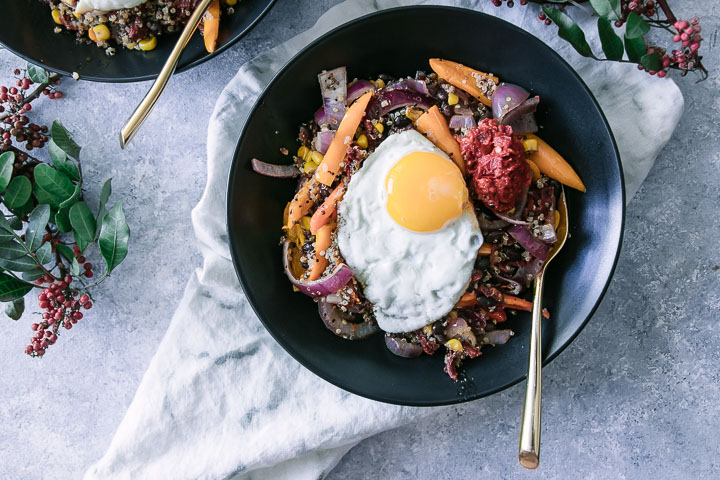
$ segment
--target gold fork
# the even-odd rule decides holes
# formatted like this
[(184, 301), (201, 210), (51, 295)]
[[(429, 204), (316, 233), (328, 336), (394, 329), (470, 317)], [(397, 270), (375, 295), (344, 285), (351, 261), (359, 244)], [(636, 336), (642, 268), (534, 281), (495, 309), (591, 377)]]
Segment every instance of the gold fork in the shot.
[(552, 248), (542, 269), (536, 277), (534, 283), (535, 294), (533, 304), (529, 358), (526, 389), (523, 405), (518, 456), (519, 462), (524, 468), (535, 469), (539, 464), (541, 419), (541, 389), (542, 345), (541, 335), (542, 325), (542, 299), (544, 274), (550, 261), (554, 258), (564, 245), (568, 236), (568, 220), (566, 199), (563, 187), (559, 199), (556, 214), (560, 216), (557, 232), (557, 240)]

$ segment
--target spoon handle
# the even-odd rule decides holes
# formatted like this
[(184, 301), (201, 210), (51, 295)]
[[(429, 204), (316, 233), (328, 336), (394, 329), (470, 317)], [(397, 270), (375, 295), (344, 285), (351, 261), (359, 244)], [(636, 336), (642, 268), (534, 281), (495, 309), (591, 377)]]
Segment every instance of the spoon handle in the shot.
[(541, 338), (542, 324), (542, 296), (544, 272), (540, 272), (534, 281), (535, 293), (533, 305), (530, 346), (526, 390), (523, 405), (518, 456), (519, 462), (524, 468), (535, 469), (539, 464), (541, 417), (542, 342)]
[(190, 17), (181, 34), (158, 76), (146, 95), (126, 122), (120, 132), (120, 140), (121, 148), (124, 148), (132, 139), (152, 109), (168, 83), (176, 68), (181, 55), (189, 40), (195, 31), (212, 0), (201, 0)]

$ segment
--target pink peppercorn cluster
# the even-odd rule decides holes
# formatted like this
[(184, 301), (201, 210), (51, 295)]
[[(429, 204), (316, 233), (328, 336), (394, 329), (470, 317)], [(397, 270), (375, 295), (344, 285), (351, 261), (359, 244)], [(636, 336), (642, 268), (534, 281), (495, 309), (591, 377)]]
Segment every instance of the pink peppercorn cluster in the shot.
[(25, 349), (25, 353), (31, 356), (43, 356), (47, 348), (57, 341), (59, 329), (62, 327), (68, 330), (76, 323), (83, 318), (83, 313), (79, 310), (92, 308), (92, 303), (88, 294), (80, 294), (79, 290), (71, 287), (73, 280), (72, 276), (68, 275), (61, 279), (56, 279), (49, 275), (46, 275), (35, 282), (40, 285), (49, 283), (38, 296), (39, 306), (44, 312), (42, 316), (43, 321), (39, 323), (33, 323), (30, 328), (35, 332)]
[[(0, 119), (2, 123), (0, 127), (0, 153), (9, 150), (16, 150), (17, 163), (15, 168), (20, 168), (22, 164), (29, 157), (26, 153), (13, 148), (13, 141), (28, 151), (44, 147), (49, 140), (48, 127), (35, 124), (30, 122), (26, 113), (32, 110), (32, 101), (42, 94), (52, 99), (58, 99), (63, 97), (63, 93), (54, 87), (60, 82), (59, 77), (53, 76), (48, 83), (39, 85), (31, 92), (31, 88), (35, 83), (24, 73), (23, 76), (15, 79), (15, 85), (5, 86), (0, 86)], [(20, 69), (15, 69), (13, 73), (17, 76), (21, 74)]]

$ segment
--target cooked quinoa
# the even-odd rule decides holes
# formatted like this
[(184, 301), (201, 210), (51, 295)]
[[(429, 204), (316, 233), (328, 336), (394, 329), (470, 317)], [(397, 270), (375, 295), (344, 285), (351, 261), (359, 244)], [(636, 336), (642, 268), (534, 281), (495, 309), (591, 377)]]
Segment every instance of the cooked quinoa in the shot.
[[(55, 30), (58, 34), (63, 30), (74, 31), (80, 42), (93, 43), (104, 49), (109, 56), (115, 52), (115, 46), (121, 46), (129, 49), (150, 50), (154, 49), (157, 43), (157, 38), (163, 34), (177, 32), (183, 28), (199, 0), (149, 0), (135, 7), (108, 11), (93, 11), (82, 14), (75, 13), (76, 0), (40, 0), (50, 7), (53, 20), (59, 25)], [(231, 15), (238, 0), (222, 0), (223, 13)]]

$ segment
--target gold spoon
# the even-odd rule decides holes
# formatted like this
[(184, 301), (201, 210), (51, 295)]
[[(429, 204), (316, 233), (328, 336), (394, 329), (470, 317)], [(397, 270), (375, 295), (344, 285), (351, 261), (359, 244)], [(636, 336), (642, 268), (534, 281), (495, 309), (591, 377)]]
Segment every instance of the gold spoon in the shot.
[(541, 339), (542, 321), (542, 295), (544, 274), (550, 262), (564, 246), (568, 235), (568, 222), (566, 198), (563, 187), (560, 195), (556, 212), (559, 216), (559, 222), (557, 230), (557, 240), (552, 248), (542, 269), (536, 277), (534, 282), (535, 294), (533, 304), (530, 346), (528, 371), (526, 389), (523, 405), (518, 456), (519, 462), (524, 468), (535, 469), (539, 464), (541, 417), (541, 391), (542, 343)]
[(121, 148), (124, 148), (132, 139), (154, 106), (169, 81), (175, 70), (180, 57), (189, 40), (202, 19), (203, 15), (213, 0), (201, 0), (190, 17), (181, 34), (158, 76), (146, 95), (126, 122), (120, 132), (120, 140)]

